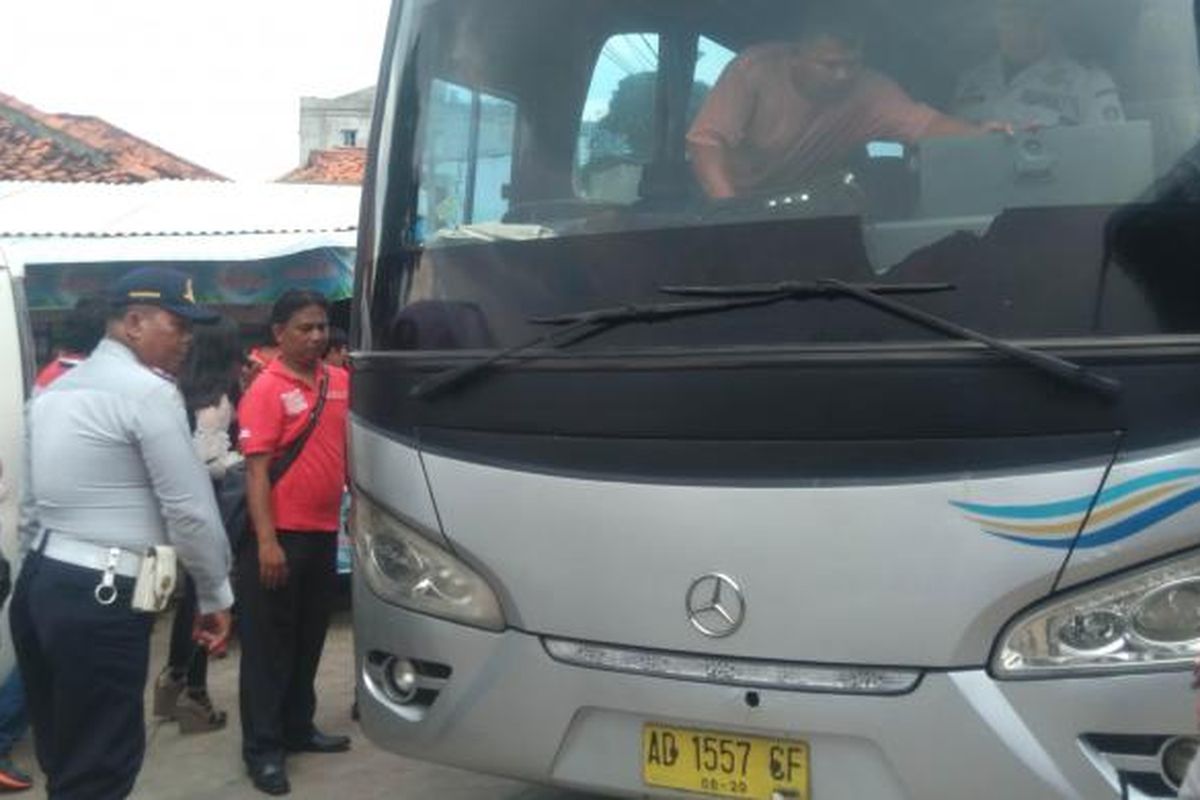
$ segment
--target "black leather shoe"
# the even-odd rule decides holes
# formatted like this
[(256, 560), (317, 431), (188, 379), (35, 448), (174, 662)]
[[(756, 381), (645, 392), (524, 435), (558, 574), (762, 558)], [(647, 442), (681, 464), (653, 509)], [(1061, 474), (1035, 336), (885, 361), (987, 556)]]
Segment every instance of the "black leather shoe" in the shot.
[(248, 765), (248, 771), (255, 788), (269, 795), (284, 795), (290, 793), (290, 784), (284, 767), (281, 763), (273, 762), (265, 762), (260, 764)]
[(302, 742), (289, 743), (287, 748), (289, 752), (334, 753), (346, 752), (350, 749), (351, 741), (348, 736), (340, 735), (328, 735), (314, 729), (309, 738)]

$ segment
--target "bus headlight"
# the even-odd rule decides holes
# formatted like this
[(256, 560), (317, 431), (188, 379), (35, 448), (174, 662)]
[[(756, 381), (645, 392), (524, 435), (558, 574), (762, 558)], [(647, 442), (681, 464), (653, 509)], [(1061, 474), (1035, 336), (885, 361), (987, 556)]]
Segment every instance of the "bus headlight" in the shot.
[(1200, 652), (1200, 553), (1193, 552), (1056, 598), (1023, 614), (1009, 625), (1001, 637), (992, 662), (992, 673), (998, 678), (1031, 678), (1159, 670), (1188, 666)]
[(370, 589), (382, 599), (415, 611), (498, 632), (504, 628), (504, 619), (498, 599), (485, 580), (460, 560), (372, 501), (361, 492), (355, 491), (352, 534), (357, 554), (357, 565)]

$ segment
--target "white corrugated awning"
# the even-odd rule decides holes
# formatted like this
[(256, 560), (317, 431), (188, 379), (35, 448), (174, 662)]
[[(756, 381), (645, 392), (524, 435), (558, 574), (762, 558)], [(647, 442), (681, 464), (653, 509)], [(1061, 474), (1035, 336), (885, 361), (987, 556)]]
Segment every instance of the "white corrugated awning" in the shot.
[(0, 245), (26, 264), (165, 260), (216, 261), (264, 259), (321, 247), (351, 247), (355, 246), (360, 187), (172, 181), (159, 181), (140, 184), (117, 185), (109, 184), (0, 182)]
[(66, 263), (72, 264), (159, 261), (187, 261), (194, 262), (256, 260), (272, 258), (324, 247), (354, 248), (356, 244), (356, 231), (341, 232), (270, 234), (233, 234), (218, 236), (150, 236), (107, 238), (29, 238), (17, 239), (0, 237), (0, 246), (12, 257), (28, 265)]

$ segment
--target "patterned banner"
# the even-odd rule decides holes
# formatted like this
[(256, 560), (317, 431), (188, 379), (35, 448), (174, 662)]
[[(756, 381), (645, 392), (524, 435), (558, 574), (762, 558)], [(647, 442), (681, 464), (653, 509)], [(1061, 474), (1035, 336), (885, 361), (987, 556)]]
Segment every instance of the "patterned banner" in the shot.
[[(175, 262), (156, 264), (186, 272), (193, 277), (198, 303), (223, 305), (249, 305), (270, 304), (287, 288), (298, 288), (319, 291), (333, 301), (348, 299), (352, 293), (354, 250), (349, 248), (322, 248), (266, 260), (223, 262)], [(38, 264), (27, 267), (26, 292), (31, 310), (70, 309), (83, 296), (101, 293), (127, 271), (148, 264), (126, 262), (103, 264)]]

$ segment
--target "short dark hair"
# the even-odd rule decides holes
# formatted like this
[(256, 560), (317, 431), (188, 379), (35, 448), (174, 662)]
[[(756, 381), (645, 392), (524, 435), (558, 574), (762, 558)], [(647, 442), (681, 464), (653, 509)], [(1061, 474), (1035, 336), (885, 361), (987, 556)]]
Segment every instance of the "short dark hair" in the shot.
[(866, 37), (866, 14), (859, 4), (851, 0), (814, 0), (801, 7), (798, 13), (798, 25), (797, 40), (801, 42), (811, 42), (820, 38), (827, 37), (857, 48), (862, 47)]
[(329, 332), (329, 350), (344, 348), (349, 347), (349, 340), (347, 332), (343, 329), (335, 326), (331, 326)]
[(65, 321), (63, 329), (62, 344), (63, 348), (76, 354), (89, 354), (105, 335), (105, 326), (108, 319), (109, 305), (103, 297), (90, 295), (81, 298), (77, 301)]
[(270, 318), (271, 325), (286, 325), (296, 313), (305, 308), (312, 306), (318, 306), (328, 314), (329, 310), (329, 300), (321, 293), (313, 290), (295, 289), (289, 289), (279, 296), (272, 307)]

